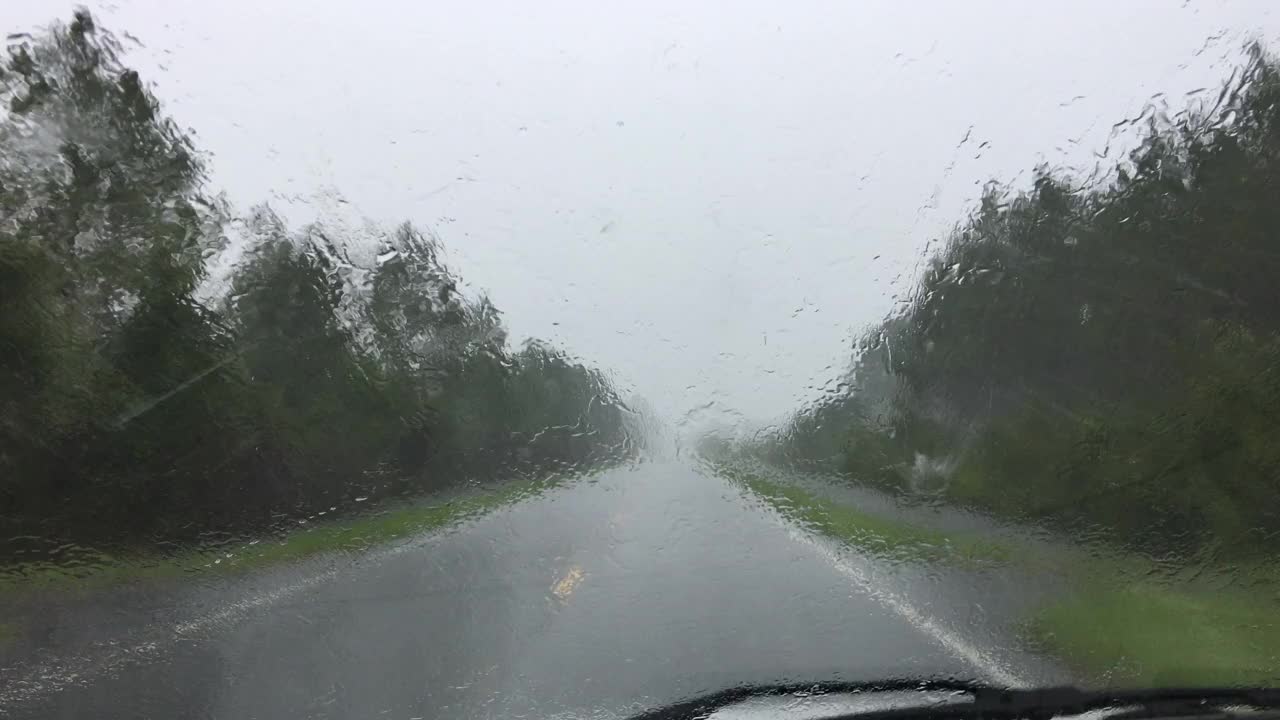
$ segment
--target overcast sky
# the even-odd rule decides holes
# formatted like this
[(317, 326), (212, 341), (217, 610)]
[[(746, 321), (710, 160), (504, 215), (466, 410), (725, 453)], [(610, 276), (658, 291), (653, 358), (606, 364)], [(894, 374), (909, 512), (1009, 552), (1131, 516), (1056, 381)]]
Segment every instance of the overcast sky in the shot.
[[(622, 389), (643, 395), (670, 419), (691, 422), (774, 419), (816, 396), (846, 366), (855, 332), (891, 312), (928, 247), (960, 218), (989, 177), (1019, 183), (1039, 161), (1088, 170), (1119, 120), (1137, 115), (1160, 92), (1174, 111), (1223, 80), (1250, 37), (1275, 46), (1280, 28), (1270, 2), (1066, 2), (1062, 3), (756, 2), (325, 2), (321, 0), (125, 0), (89, 6), (107, 28), (136, 37), (127, 60), (144, 73), (171, 114), (213, 155), (213, 179), (241, 208), (267, 199), (297, 222), (339, 211), (390, 223), (408, 219), (438, 232), (467, 284), (492, 296), (516, 338), (541, 336), (608, 370)], [(25, 30), (69, 15), (75, 2), (7, 0), (7, 31)]]

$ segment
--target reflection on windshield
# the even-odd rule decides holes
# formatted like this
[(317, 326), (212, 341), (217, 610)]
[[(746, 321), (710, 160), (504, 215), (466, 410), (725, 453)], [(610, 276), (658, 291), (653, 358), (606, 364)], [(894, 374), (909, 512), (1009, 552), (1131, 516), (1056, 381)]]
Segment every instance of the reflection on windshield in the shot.
[[(749, 87), (700, 87), (703, 57), (678, 40), (647, 53), (643, 70), (590, 37), (567, 43), (619, 70), (609, 89), (587, 84), (609, 109), (567, 121), (499, 81), (486, 97), (469, 82), (411, 133), (388, 111), (376, 123), (407, 149), (371, 149), (359, 107), (289, 119), (300, 134), (333, 126), (361, 158), (389, 158), (385, 182), (409, 185), (360, 194), (413, 199), (398, 215), (368, 217), (342, 194), (346, 141), (330, 137), (328, 170), (301, 162), (288, 171), (321, 176), (313, 199), (224, 159), (221, 116), (175, 118), (205, 103), (153, 82), (166, 71), (134, 36), (85, 10), (38, 29), (12, 27), (0, 80), (0, 608), (0, 714), (19, 716), (403, 717), (630, 716), (694, 696), (781, 683), (886, 681), (911, 702), (936, 702), (954, 687), (1277, 685), (1280, 387), (1280, 64), (1265, 38), (1220, 30), (1199, 47), (1223, 52), (1211, 85), (1155, 95), (1134, 112), (1104, 104), (1102, 146), (1014, 158), (1025, 173), (982, 171), (961, 201), (934, 184), (1036, 129), (969, 124), (923, 180), (929, 198), (902, 229), (912, 236), (864, 246), (858, 237), (894, 227), (902, 170), (866, 172), (781, 124), (724, 123), (724, 137), (700, 129), (756, 104)], [(494, 66), (572, 78), (578, 61), (515, 40)], [(821, 167), (767, 204), (718, 158), (727, 150), (757, 176)], [(741, 79), (778, 58), (741, 49), (706, 56), (710, 77)], [(850, 214), (832, 179), (857, 175), (887, 198)], [(799, 692), (766, 712), (820, 717), (851, 709)], [(359, 98), (414, 81), (409, 67), (362, 70)], [(497, 109), (475, 128), (466, 120), (487, 98), (531, 109), (514, 121)], [(503, 123), (496, 161), (451, 147), (458, 137), (487, 142)], [(811, 79), (768, 79), (767, 87), (820, 102)], [(660, 117), (611, 96), (620, 87), (672, 111)], [(672, 188), (643, 179), (676, 168), (705, 168), (706, 176), (671, 175)], [(599, 192), (558, 178), (589, 167)], [(825, 37), (782, 45), (822, 55)], [(855, 82), (855, 91), (895, 97), (896, 89)]]

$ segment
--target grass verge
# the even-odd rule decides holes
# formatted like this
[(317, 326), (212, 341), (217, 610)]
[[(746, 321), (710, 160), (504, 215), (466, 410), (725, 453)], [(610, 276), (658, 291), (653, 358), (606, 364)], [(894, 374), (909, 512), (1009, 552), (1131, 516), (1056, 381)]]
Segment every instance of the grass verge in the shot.
[(1055, 655), (1090, 682), (1132, 686), (1241, 685), (1275, 685), (1280, 678), (1280, 615), (1273, 599), (1247, 592), (1216, 590), (1191, 584), (1146, 581), (1132, 582), (1098, 579), (1080, 582), (1069, 596), (1050, 603), (1033, 614), (1025, 628), (1034, 643)]
[(719, 469), (722, 475), (757, 495), (787, 517), (806, 527), (872, 553), (897, 560), (943, 562), (950, 562), (968, 565), (1006, 561), (1010, 556), (1010, 550), (1000, 543), (980, 537), (940, 532), (865, 512), (824, 498), (796, 486), (768, 480), (755, 473), (736, 469)]
[(0, 567), (0, 595), (51, 590), (73, 592), (100, 589), (125, 582), (222, 575), (291, 562), (322, 553), (341, 551), (358, 551), (464, 521), (493, 509), (539, 493), (557, 484), (556, 479), (514, 482), (440, 503), (408, 506), (352, 518), (308, 525), (278, 537), (238, 542), (210, 549), (186, 550), (170, 555), (147, 555), (117, 556), (104, 553), (84, 553), (71, 563), (45, 561)]
[(941, 533), (832, 502), (796, 486), (770, 480), (750, 471), (721, 467), (720, 474), (746, 488), (800, 524), (880, 556), (917, 561), (949, 561), (963, 565), (997, 561), (1024, 568), (1031, 577), (1044, 572), (1067, 578), (1071, 591), (1036, 609), (1020, 627), (1033, 645), (1057, 657), (1086, 683), (1136, 687), (1234, 685), (1274, 686), (1280, 683), (1280, 608), (1275, 598), (1278, 572), (1271, 564), (1233, 568), (1234, 581), (1227, 590), (1199, 579), (1197, 572), (1160, 570), (1148, 558), (1120, 553), (1065, 552), (1046, 555), (1028, 547), (1012, 547), (979, 537)]

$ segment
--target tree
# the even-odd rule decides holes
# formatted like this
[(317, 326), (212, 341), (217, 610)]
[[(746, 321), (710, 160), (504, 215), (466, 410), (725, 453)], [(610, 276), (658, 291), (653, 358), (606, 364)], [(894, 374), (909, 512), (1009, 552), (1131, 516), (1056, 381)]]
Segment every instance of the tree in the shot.
[[(850, 368), (850, 392), (797, 414), (781, 438), (774, 456), (846, 472), (850, 478), (911, 492), (923, 489), (1003, 514), (1067, 524), (1085, 522), (1132, 543), (1188, 552), (1211, 543), (1254, 547), (1280, 530), (1280, 507), (1274, 500), (1280, 475), (1280, 447), (1270, 431), (1280, 419), (1280, 395), (1273, 369), (1280, 358), (1280, 284), (1280, 184), (1280, 76), (1275, 61), (1255, 47), (1248, 62), (1223, 89), (1213, 111), (1189, 110), (1171, 120), (1152, 116), (1143, 141), (1106, 181), (1087, 184), (1040, 167), (1027, 191), (1014, 194), (994, 184), (924, 270), (907, 309), (868, 332)], [(921, 467), (944, 468), (934, 482), (922, 483)]]
[[(443, 263), (440, 240), (406, 223), (387, 234), (375, 267), (359, 268), (347, 256), (351, 239), (316, 222), (293, 231), (265, 205), (238, 219), (228, 205), (206, 194), (204, 165), (189, 136), (177, 129), (136, 73), (121, 64), (118, 44), (83, 11), (70, 23), (13, 43), (0, 75), (0, 98), (8, 105), (0, 123), (0, 344), (0, 513), (14, 536), (46, 537), (53, 548), (61, 542), (147, 544), (157, 539), (190, 542), (231, 533), (265, 533), (283, 519), (349, 509), (351, 497), (379, 499), (455, 487), (481, 477), (505, 479), (522, 473), (588, 469), (625, 458), (620, 405), (602, 375), (539, 343), (513, 354), (498, 309), (485, 297), (467, 297), (459, 278)], [(209, 260), (227, 247), (224, 227), (241, 225), (249, 237), (220, 297), (208, 298)]]

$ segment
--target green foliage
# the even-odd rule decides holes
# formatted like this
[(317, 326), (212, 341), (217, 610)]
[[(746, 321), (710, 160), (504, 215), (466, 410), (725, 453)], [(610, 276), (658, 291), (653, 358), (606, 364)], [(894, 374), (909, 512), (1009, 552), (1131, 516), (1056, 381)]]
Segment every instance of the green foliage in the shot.
[[(513, 352), (493, 304), (461, 294), (459, 278), (441, 261), (440, 241), (407, 224), (385, 234), (375, 263), (361, 268), (347, 254), (352, 240), (319, 224), (292, 230), (266, 206), (239, 217), (206, 190), (203, 160), (188, 137), (169, 120), (137, 74), (121, 64), (117, 42), (81, 11), (69, 25), (56, 25), (41, 37), (14, 39), (0, 75), (0, 343), (0, 518), (14, 539), (0, 554), (27, 557), (68, 543), (143, 546), (160, 540), (186, 543), (263, 532), (293, 519), (350, 508), (356, 498), (376, 500), (438, 491), (484, 477), (508, 479), (617, 462), (629, 451), (622, 406), (601, 374), (537, 342)], [(230, 249), (239, 259), (228, 277), (211, 278), (212, 260)], [(243, 236), (234, 249), (227, 235)]]
[(1275, 436), (1280, 405), (1280, 202), (1280, 69), (1257, 48), (1208, 111), (1194, 108), (1169, 119), (1153, 112), (1137, 149), (1105, 179), (1084, 182), (1041, 166), (1026, 192), (1012, 193), (991, 184), (979, 205), (925, 268), (908, 309), (867, 332), (847, 376), (849, 393), (798, 413), (786, 431), (750, 449), (765, 458), (844, 472), (852, 480), (908, 492), (928, 492), (1010, 516), (1052, 522), (1074, 530), (1101, 531), (1146, 550), (1189, 554), (1210, 545), (1238, 553), (1271, 553), (1280, 534), (1280, 443)]

